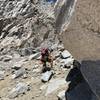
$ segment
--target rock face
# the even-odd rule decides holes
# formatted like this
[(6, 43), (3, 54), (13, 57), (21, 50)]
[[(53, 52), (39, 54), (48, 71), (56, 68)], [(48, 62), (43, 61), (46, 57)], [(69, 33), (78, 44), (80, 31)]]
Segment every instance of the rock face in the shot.
[[(59, 33), (63, 33), (62, 35), (62, 39), (65, 46), (65, 48), (67, 48), (75, 58), (79, 60), (81, 63), (82, 64), (81, 71), (83, 75), (86, 79), (93, 91), (100, 99), (100, 95), (99, 90), (100, 92), (100, 86), (97, 85), (100, 84), (100, 74), (99, 76), (100, 71), (99, 66), (98, 66), (100, 62), (100, 55), (99, 51), (100, 47), (99, 42), (100, 44), (100, 15), (99, 10), (100, 8), (99, 3), (100, 5), (100, 0), (92, 1), (94, 0), (87, 0), (81, 1), (83, 0), (77, 0), (77, 2), (74, 11), (75, 9), (75, 11), (72, 17), (71, 14), (71, 13), (73, 10), (74, 5), (71, 4), (74, 4), (76, 0), (63, 0), (63, 2), (62, 4), (60, 0), (58, 0), (58, 6), (61, 5), (60, 8), (61, 8), (60, 10), (58, 9), (56, 24), (57, 32)], [(58, 19), (63, 18), (60, 20)], [(96, 90), (97, 88), (98, 90), (98, 91)], [(70, 21), (70, 25), (69, 23)], [(66, 9), (67, 8), (69, 9)]]
[[(99, 11), (100, 7), (99, 6), (100, 0), (93, 1), (89, 0), (81, 1), (83, 0), (77, 0), (77, 2), (76, 4), (76, 0), (62, 0), (64, 1), (63, 4), (59, 2), (61, 1), (59, 0), (58, 7), (61, 5), (60, 7), (61, 7), (60, 11), (58, 10), (60, 9), (56, 10), (60, 13), (56, 13), (58, 14), (57, 19), (57, 26), (63, 34), (62, 37), (64, 39), (62, 39), (65, 46), (71, 53), (74, 57), (80, 60), (84, 59), (95, 60), (99, 60), (100, 58), (99, 50), (100, 46), (99, 44), (100, 42), (99, 32), (100, 30), (100, 16)], [(75, 3), (76, 5), (74, 11), (75, 9), (75, 11), (73, 15), (71, 16), (71, 12), (73, 11), (74, 5), (73, 5)], [(67, 22), (69, 23), (70, 22), (69, 27), (67, 23)], [(59, 22), (59, 18), (63, 18), (60, 20)], [(69, 21), (69, 16), (71, 19)], [(64, 26), (67, 24), (67, 25), (65, 28)], [(68, 9), (65, 8), (67, 7)]]

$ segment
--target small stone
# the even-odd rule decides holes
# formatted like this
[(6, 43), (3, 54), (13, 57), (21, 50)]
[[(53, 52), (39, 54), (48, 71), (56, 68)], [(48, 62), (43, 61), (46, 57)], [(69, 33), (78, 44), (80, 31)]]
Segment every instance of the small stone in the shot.
[(57, 50), (58, 44), (55, 44), (50, 47), (54, 50)]
[(59, 45), (58, 46), (58, 50), (61, 50), (59, 51), (64, 50), (64, 46), (65, 45), (61, 44)]
[(72, 55), (66, 50), (64, 50), (61, 54), (61, 58), (65, 59), (71, 57)]
[(35, 65), (34, 64), (33, 69), (37, 69), (39, 66), (40, 65)]
[(17, 70), (18, 70), (22, 67), (22, 63), (18, 63), (16, 64), (10, 68)]
[(41, 60), (41, 56), (40, 56), (35, 60)]
[(50, 81), (48, 80), (52, 77), (53, 73), (52, 71), (46, 71), (46, 72), (42, 74), (41, 80), (44, 82)]
[(1, 62), (3, 60), (3, 56), (1, 56), (0, 59)]
[(37, 54), (33, 54), (29, 56), (29, 60), (37, 59), (37, 58), (41, 56), (41, 54), (39, 53), (35, 53)]
[(24, 48), (20, 51), (20, 55), (25, 56), (31, 55), (33, 52), (31, 48)]
[(4, 74), (5, 72), (4, 71), (0, 71), (0, 80), (4, 80)]
[(57, 94), (58, 100), (66, 100), (65, 96), (65, 92), (67, 91), (64, 90), (60, 92), (59, 92), (58, 96)]
[(10, 61), (12, 58), (13, 57), (9, 55), (5, 55), (7, 56), (4, 56), (3, 61), (6, 62)]
[(66, 58), (68, 59), (63, 59), (59, 62), (63, 63), (61, 64), (64, 68), (64, 66), (69, 66), (73, 65), (74, 59), (72, 58)]
[(14, 65), (10, 68), (17, 70), (23, 67), (24, 64), (28, 61), (27, 58), (28, 57), (24, 58), (23, 59), (19, 61), (14, 63)]
[(41, 86), (40, 89), (41, 90), (45, 90), (47, 87), (47, 85), (45, 84)]
[(31, 72), (36, 73), (38, 73), (42, 70), (39, 69), (35, 69)]
[(28, 77), (27, 74), (24, 74), (23, 77), (23, 79), (26, 79)]

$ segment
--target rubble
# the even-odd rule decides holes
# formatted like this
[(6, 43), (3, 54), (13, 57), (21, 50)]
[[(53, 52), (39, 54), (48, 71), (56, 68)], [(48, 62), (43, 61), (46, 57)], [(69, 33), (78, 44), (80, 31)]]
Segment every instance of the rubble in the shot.
[(39, 58), (41, 55), (40, 53), (35, 53), (37, 54), (33, 54), (29, 56), (29, 60), (31, 60)]

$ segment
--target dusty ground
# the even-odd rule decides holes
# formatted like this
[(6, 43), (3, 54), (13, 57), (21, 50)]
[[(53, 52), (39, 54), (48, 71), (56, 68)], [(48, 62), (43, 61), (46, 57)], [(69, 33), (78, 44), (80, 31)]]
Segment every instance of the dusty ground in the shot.
[[(1, 65), (7, 67), (5, 73), (5, 79), (0, 81), (0, 95), (1, 99), (0, 100), (6, 100), (5, 98), (7, 97), (7, 100), (54, 100), (58, 100), (57, 95), (57, 94), (63, 90), (66, 90), (67, 86), (67, 84), (61, 87), (50, 94), (46, 96), (45, 95), (47, 88), (42, 90), (40, 90), (40, 87), (43, 85), (48, 85), (49, 82), (45, 83), (41, 82), (41, 73), (42, 65), (40, 61), (40, 60), (25, 61), (24, 65), (23, 63), (23, 68), (27, 68), (28, 70), (27, 78), (24, 79), (21, 77), (14, 79), (12, 79), (12, 76), (10, 67), (15, 63), (14, 61), (20, 61), (24, 59), (27, 59), (25, 58), (19, 58), (19, 60), (17, 59), (13, 59), (13, 62), (12, 60), (8, 65), (7, 63), (9, 62), (0, 62)], [(9, 99), (8, 98), (9, 93), (11, 90), (18, 82), (30, 83), (31, 88), (29, 92), (28, 90), (24, 95), (19, 95), (17, 98)], [(66, 70), (63, 69), (56, 65), (55, 61), (54, 64), (54, 65), (53, 69), (55, 73), (51, 80), (59, 78), (61, 78), (65, 79), (65, 78), (69, 71), (68, 69)], [(33, 71), (34, 66), (35, 64), (39, 65), (37, 69)]]

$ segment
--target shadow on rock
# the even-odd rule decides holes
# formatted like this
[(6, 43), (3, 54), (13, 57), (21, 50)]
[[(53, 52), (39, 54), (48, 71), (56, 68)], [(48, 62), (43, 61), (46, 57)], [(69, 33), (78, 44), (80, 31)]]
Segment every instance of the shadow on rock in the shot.
[(42, 69), (42, 73), (45, 73), (47, 71), (51, 71), (51, 68), (49, 67), (45, 67)]
[[(69, 83), (69, 88), (66, 92), (65, 94), (66, 98), (66, 100), (99, 100), (95, 94), (93, 90), (92, 92), (93, 88), (90, 88), (93, 86), (89, 83), (93, 83), (94, 78), (95, 80), (96, 75), (93, 75), (95, 72), (93, 72), (99, 69), (97, 68), (96, 67), (100, 65), (99, 63), (94, 62), (94, 63), (90, 61), (86, 62), (88, 61), (84, 61), (81, 63), (81, 67), (79, 63), (74, 64), (74, 68), (72, 69), (71, 70), (66, 78), (67, 83), (69, 81), (71, 81), (70, 85)], [(98, 78), (100, 76), (99, 74)], [(98, 82), (97, 84), (99, 84)], [(96, 85), (95, 83), (94, 85)], [(92, 74), (92, 77), (91, 75)]]

